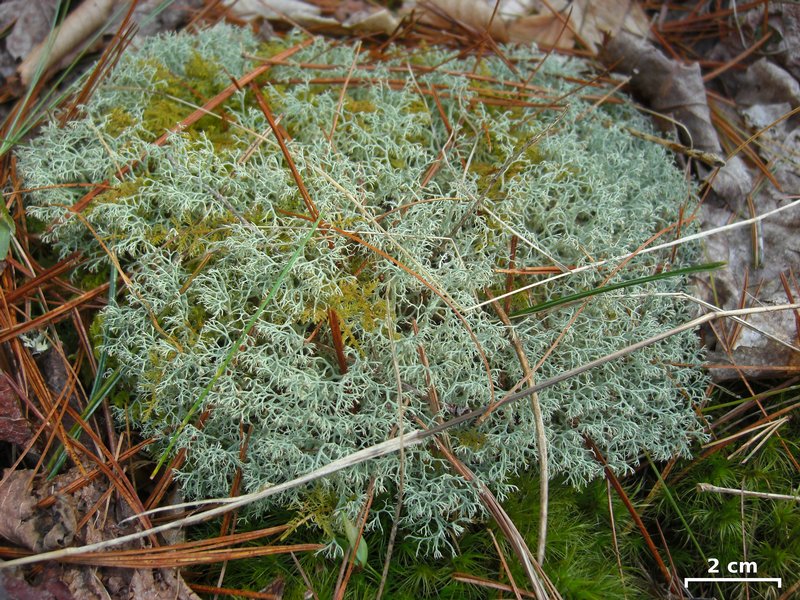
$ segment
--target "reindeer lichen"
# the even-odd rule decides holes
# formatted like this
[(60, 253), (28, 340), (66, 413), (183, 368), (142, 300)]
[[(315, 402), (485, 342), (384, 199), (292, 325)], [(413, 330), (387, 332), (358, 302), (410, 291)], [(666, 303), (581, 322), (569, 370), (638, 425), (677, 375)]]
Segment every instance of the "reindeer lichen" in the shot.
[[(109, 265), (108, 250), (124, 265), (132, 285), (102, 313), (102, 349), (124, 370), (130, 399), (116, 410), (164, 448), (174, 432), (187, 457), (176, 476), (188, 498), (226, 496), (239, 468), (245, 492), (289, 480), (422, 423), (429, 425), (491, 402), (523, 377), (505, 326), (491, 305), (475, 308), (487, 295), (532, 282), (536, 276), (500, 272), (512, 263), (518, 267), (584, 266), (632, 251), (677, 217), (692, 193), (662, 148), (631, 136), (622, 125), (647, 130), (647, 122), (624, 103), (592, 109), (575, 82), (582, 64), (509, 47), (507, 62), (491, 57), (454, 59), (447, 51), (428, 48), (379, 60), (347, 45), (315, 40), (258, 79), (265, 99), (287, 133), (288, 150), (323, 221), (220, 378), (211, 381), (313, 221), (252, 88), (237, 90), (214, 114), (156, 146), (152, 142), (206, 100), (257, 64), (244, 56), (260, 49), (248, 32), (223, 25), (195, 36), (183, 34), (153, 38), (124, 56), (76, 119), (63, 127), (51, 122), (18, 156), (30, 192), (28, 213), (51, 224), (45, 238), (65, 254), (80, 249), (92, 270)], [(657, 459), (685, 452), (699, 429), (692, 408), (702, 388), (694, 339), (689, 332), (541, 392), (551, 471), (578, 485), (600, 475), (601, 467), (584, 442), (590, 436), (616, 471), (628, 471), (645, 448)], [(417, 446), (398, 456), (384, 457), (251, 508), (267, 512), (276, 502), (301, 507), (324, 503), (339, 516), (312, 517), (327, 524), (355, 518), (371, 481), (375, 488), (377, 513), (393, 510), (392, 490), (404, 473), (403, 528), (427, 551), (441, 551), (464, 525), (486, 515), (474, 487), (464, 482), (434, 446)], [(665, 294), (680, 284), (666, 279), (638, 289), (639, 294), (594, 296), (578, 316), (575, 305), (514, 321), (513, 328), (533, 365), (557, 344), (535, 373), (539, 381), (665, 330), (687, 318), (687, 308)], [(536, 425), (529, 401), (498, 408), (482, 424), (472, 424), (448, 437), (453, 451), (501, 498), (513, 491), (512, 476), (537, 464)], [(610, 271), (589, 268), (513, 297), (512, 309), (597, 286)], [(673, 258), (647, 253), (625, 265), (623, 277), (647, 275)], [(106, 181), (108, 186), (77, 217), (70, 209), (91, 185)], [(201, 409), (205, 417), (182, 429), (179, 424), (210, 385)], [(291, 39), (260, 50), (282, 50), (300, 41)], [(523, 143), (537, 135), (542, 139), (525, 151)], [(456, 227), (479, 198), (481, 205)]]

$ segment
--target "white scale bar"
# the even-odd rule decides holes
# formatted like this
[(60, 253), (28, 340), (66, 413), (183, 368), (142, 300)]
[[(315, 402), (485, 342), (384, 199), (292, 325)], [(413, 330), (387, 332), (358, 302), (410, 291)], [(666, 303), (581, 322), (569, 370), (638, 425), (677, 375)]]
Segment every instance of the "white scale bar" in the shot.
[(684, 578), (684, 584), (687, 588), (691, 582), (762, 582), (777, 583), (778, 589), (782, 588), (782, 578)]

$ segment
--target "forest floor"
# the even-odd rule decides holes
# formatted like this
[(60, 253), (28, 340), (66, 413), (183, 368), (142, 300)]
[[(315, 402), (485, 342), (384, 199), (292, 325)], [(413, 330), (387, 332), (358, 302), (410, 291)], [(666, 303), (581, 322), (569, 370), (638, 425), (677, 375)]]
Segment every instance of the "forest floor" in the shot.
[[(800, 597), (800, 430), (796, 421), (800, 402), (800, 204), (800, 4), (785, 2), (638, 2), (439, 0), (417, 3), (323, 0), (138, 2), (89, 0), (70, 8), (57, 0), (9, 0), (0, 5), (0, 115), (4, 116), (0, 172), (6, 203), (0, 215), (0, 248), (6, 256), (2, 272), (0, 415), (0, 461), (5, 469), (0, 488), (0, 558), (19, 565), (0, 569), (0, 598), (46, 599), (141, 598), (426, 598), (789, 598)], [(540, 485), (534, 472), (518, 476), (519, 493), (508, 500), (489, 526), (477, 524), (460, 539), (456, 556), (427, 560), (388, 536), (390, 521), (383, 532), (355, 533), (356, 547), (338, 559), (315, 553), (324, 541), (318, 529), (298, 527), (289, 510), (256, 525), (238, 523), (230, 516), (182, 531), (146, 534), (146, 544), (116, 546), (119, 536), (171, 522), (191, 514), (177, 510), (138, 519), (135, 526), (120, 526), (116, 518), (170, 506), (182, 498), (168, 470), (149, 480), (154, 461), (146, 450), (148, 440), (115, 431), (109, 388), (103, 392), (90, 324), (109, 296), (109, 281), (79, 289), (70, 278), (81, 257), (55, 258), (26, 215), (25, 187), (16, 169), (15, 148), (33, 137), (43, 122), (72, 113), (106, 71), (94, 64), (110, 66), (137, 36), (204, 27), (223, 20), (247, 27), (267, 41), (295, 29), (369, 47), (443, 45), (464, 55), (503, 52), (503, 43), (536, 44), (545, 51), (584, 59), (610, 86), (627, 90), (654, 124), (698, 193), (706, 261), (728, 263), (724, 270), (697, 279), (693, 292), (706, 312), (740, 311), (699, 328), (709, 382), (705, 399), (695, 409), (707, 440), (691, 457), (658, 462), (645, 455), (634, 473), (619, 478), (612, 471), (579, 491), (556, 479), (550, 484), (548, 560), (525, 569), (526, 559), (534, 563)], [(90, 553), (66, 552), (41, 562), (38, 553), (96, 543), (108, 545)], [(65, 30), (55, 42), (48, 35), (63, 18)], [(357, 546), (369, 547), (369, 558), (358, 556)]]

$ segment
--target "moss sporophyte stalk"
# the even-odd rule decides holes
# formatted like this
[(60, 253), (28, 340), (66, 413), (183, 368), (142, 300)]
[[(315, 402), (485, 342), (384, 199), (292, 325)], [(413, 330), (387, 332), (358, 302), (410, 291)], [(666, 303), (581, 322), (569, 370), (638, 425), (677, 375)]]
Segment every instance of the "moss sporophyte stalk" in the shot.
[[(179, 34), (148, 39), (138, 50), (127, 52), (73, 122), (47, 125), (18, 155), (28, 189), (28, 214), (50, 224), (45, 238), (64, 254), (82, 250), (90, 271), (107, 272), (111, 253), (128, 275), (131, 284), (99, 316), (94, 338), (113, 366), (124, 370), (116, 415), (162, 445), (188, 450), (176, 478), (187, 498), (225, 497), (239, 468), (243, 493), (288, 480), (423, 423), (427, 426), (490, 403), (524, 376), (508, 331), (492, 305), (474, 308), (485, 299), (542, 278), (528, 267), (582, 266), (631, 252), (677, 219), (693, 194), (663, 148), (632, 136), (624, 128), (649, 129), (645, 120), (624, 102), (593, 108), (578, 87), (583, 64), (514, 47), (505, 49), (508, 62), (492, 57), (455, 58), (449, 50), (426, 49), (378, 58), (342, 43), (312, 40), (200, 119), (154, 144), (163, 134), (260, 63), (251, 56), (269, 57), (300, 42), (296, 37), (262, 46), (245, 30), (222, 26), (195, 35)], [(591, 437), (617, 472), (629, 471), (644, 449), (656, 460), (685, 452), (699, 429), (691, 405), (702, 393), (703, 377), (688, 365), (699, 362), (695, 338), (688, 332), (548, 389), (540, 395), (552, 474), (581, 485), (602, 472), (583, 440)], [(355, 520), (370, 481), (377, 492), (369, 528), (384, 511), (393, 512), (393, 490), (403, 472), (404, 500), (400, 526), (428, 552), (442, 551), (464, 526), (486, 515), (476, 492), (431, 444), (398, 455), (384, 457), (249, 508), (251, 516), (281, 505), (307, 506), (310, 494), (331, 500), (330, 511)], [(532, 366), (554, 347), (535, 373), (540, 381), (686, 321), (689, 309), (667, 294), (683, 284), (674, 277), (593, 296), (580, 313), (574, 304), (513, 320), (513, 329)], [(487, 419), (451, 433), (446, 443), (500, 499), (513, 492), (512, 476), (536, 465), (538, 454), (532, 405), (524, 401), (497, 408)], [(597, 287), (612, 271), (588, 268), (517, 295), (505, 303), (508, 313)], [(672, 255), (635, 256), (610, 282), (646, 277), (673, 261)], [(266, 115), (271, 113), (286, 147), (282, 151)], [(87, 202), (85, 183), (105, 186)], [(292, 165), (308, 192), (302, 195)]]

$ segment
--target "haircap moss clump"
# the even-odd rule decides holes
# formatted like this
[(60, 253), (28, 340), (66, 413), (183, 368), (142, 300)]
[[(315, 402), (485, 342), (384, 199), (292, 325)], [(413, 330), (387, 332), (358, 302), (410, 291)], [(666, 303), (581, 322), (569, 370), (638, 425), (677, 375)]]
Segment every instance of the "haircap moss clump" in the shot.
[[(633, 251), (657, 231), (676, 220), (680, 205), (692, 197), (682, 176), (661, 147), (630, 136), (624, 126), (647, 130), (647, 122), (624, 103), (593, 109), (577, 92), (583, 64), (522, 49), (508, 49), (509, 64), (495, 57), (455, 59), (445, 50), (428, 49), (377, 61), (347, 45), (316, 40), (257, 81), (287, 137), (288, 148), (322, 220), (231, 363), (210, 390), (201, 408), (206, 417), (179, 431), (177, 447), (189, 450), (177, 477), (187, 498), (225, 496), (239, 468), (245, 492), (289, 480), (396, 434), (400, 411), (398, 389), (436, 392), (437, 403), (417, 393), (403, 394), (403, 428), (431, 425), (491, 402), (489, 379), (498, 396), (523, 377), (506, 328), (492, 307), (469, 308), (506, 288), (510, 263), (521, 266), (585, 265)], [(271, 56), (299, 39), (260, 45), (245, 30), (222, 26), (198, 34), (155, 37), (126, 54), (83, 109), (82, 117), (61, 127), (50, 123), (18, 157), (30, 194), (28, 213), (51, 224), (46, 238), (64, 254), (81, 249), (93, 270), (109, 265), (108, 250), (125, 266), (132, 283), (119, 300), (102, 311), (100, 347), (123, 369), (131, 398), (119, 416), (160, 441), (162, 450), (205, 389), (311, 226), (311, 217), (253, 90), (236, 91), (221, 108), (157, 146), (151, 142), (254, 66), (245, 53)], [(695, 338), (689, 332), (541, 392), (551, 472), (579, 485), (602, 472), (583, 439), (589, 435), (616, 471), (627, 471), (645, 449), (657, 460), (685, 452), (699, 429), (691, 405), (702, 392), (702, 376), (685, 365), (698, 361)], [(405, 474), (402, 524), (427, 552), (448, 546), (448, 535), (485, 514), (476, 492), (431, 445), (407, 450), (403, 470), (398, 456), (386, 456), (273, 500), (313, 512), (318, 523), (337, 523), (340, 515), (357, 515), (371, 478), (379, 498), (369, 527), (382, 510), (393, 511), (390, 490)], [(594, 296), (535, 374), (540, 381), (685, 321), (688, 309), (666, 295), (680, 284), (671, 280), (650, 283), (633, 293)], [(538, 462), (534, 417), (530, 402), (523, 401), (495, 410), (485, 422), (449, 432), (448, 442), (454, 452), (501, 498), (513, 490), (510, 477)], [(513, 326), (532, 365), (544, 356), (576, 314), (575, 305), (517, 320)], [(585, 270), (513, 297), (511, 309), (596, 287), (609, 271)], [(651, 254), (633, 259), (613, 281), (650, 274), (671, 257)], [(78, 217), (70, 209), (86, 192), (86, 183), (109, 182)], [(438, 289), (463, 316), (464, 322), (431, 288)], [(483, 205), (456, 227), (478, 197)], [(517, 152), (520, 156), (503, 172), (500, 167)], [(515, 287), (533, 279), (516, 277)]]

